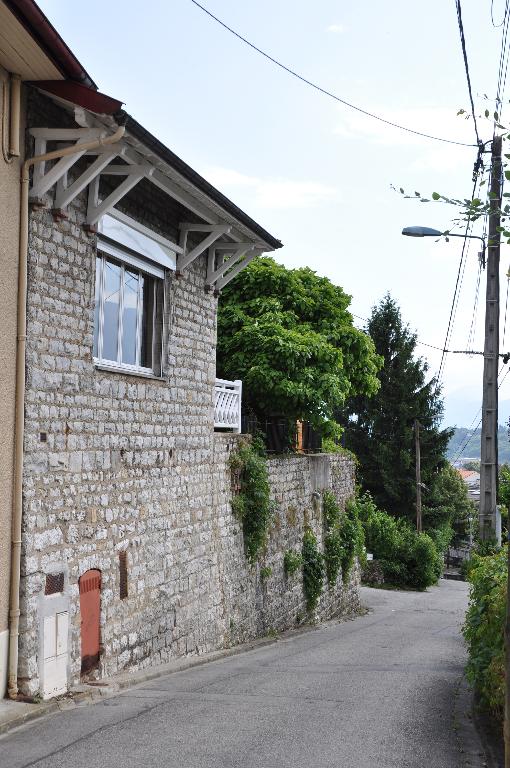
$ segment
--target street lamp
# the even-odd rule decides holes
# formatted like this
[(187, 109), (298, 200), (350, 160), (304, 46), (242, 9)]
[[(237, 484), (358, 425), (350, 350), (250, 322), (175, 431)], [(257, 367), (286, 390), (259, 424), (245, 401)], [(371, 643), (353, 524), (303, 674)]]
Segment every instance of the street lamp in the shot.
[[(498, 418), (498, 387), (499, 335), (499, 236), (495, 244), (489, 247), (485, 327), (482, 416), (480, 490), (480, 504), (479, 513), (480, 537), (485, 540), (495, 533), (496, 517), (498, 461), (497, 440)], [(402, 229), (402, 235), (413, 237), (461, 237), (481, 240), (483, 245), (482, 263), (485, 268), (485, 238), (481, 236), (444, 232), (428, 227), (413, 226)]]
[(429, 227), (417, 226), (410, 226), (402, 229), (402, 235), (412, 237), (443, 237), (448, 238), (453, 237), (457, 237), (481, 240), (483, 245), (483, 263), (485, 266), (485, 238), (482, 236), (470, 235), (458, 233), (443, 232)]

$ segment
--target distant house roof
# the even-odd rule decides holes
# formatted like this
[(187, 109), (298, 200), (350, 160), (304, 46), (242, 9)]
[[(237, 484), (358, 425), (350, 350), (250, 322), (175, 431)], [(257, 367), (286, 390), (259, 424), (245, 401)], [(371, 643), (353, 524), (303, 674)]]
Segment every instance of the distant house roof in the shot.
[(468, 479), (470, 477), (474, 476), (479, 477), (479, 473), (473, 470), (459, 469), (458, 468), (458, 472), (464, 480)]

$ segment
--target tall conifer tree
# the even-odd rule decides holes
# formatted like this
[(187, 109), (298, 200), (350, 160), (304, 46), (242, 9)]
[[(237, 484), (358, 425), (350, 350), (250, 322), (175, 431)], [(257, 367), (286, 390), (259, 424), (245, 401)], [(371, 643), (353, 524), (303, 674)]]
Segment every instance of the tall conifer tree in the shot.
[(381, 387), (373, 397), (357, 396), (347, 401), (345, 424), (345, 444), (357, 455), (360, 464), (359, 475), (363, 488), (371, 493), (378, 506), (397, 517), (415, 518), (415, 505), (416, 495), (414, 419), (420, 422), (421, 465), (422, 481), (426, 486), (431, 485), (437, 472), (445, 463), (444, 457), (451, 431), (439, 428), (444, 410), (440, 386), (435, 378), (427, 379), (428, 364), (421, 358), (415, 356), (417, 336), (403, 323), (399, 307), (388, 293), (372, 311), (366, 330), (374, 341), (376, 352), (384, 358), (384, 365), (379, 374)]

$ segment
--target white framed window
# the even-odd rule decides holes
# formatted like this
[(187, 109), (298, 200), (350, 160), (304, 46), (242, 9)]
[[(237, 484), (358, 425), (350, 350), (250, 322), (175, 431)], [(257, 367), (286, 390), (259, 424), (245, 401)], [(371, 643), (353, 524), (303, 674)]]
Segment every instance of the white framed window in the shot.
[(138, 256), (115, 249), (115, 255), (99, 251), (96, 260), (96, 282), (93, 357), (97, 366), (150, 376), (160, 376), (162, 372), (163, 327), (164, 311), (164, 270), (154, 264), (146, 264)]

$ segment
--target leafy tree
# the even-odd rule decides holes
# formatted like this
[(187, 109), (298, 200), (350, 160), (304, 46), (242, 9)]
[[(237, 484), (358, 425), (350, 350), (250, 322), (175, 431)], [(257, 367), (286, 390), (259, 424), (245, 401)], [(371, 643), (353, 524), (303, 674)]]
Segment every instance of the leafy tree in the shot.
[(508, 531), (508, 523), (510, 507), (510, 465), (506, 463), (499, 467), (498, 499), (498, 505), (499, 503), (504, 528)]
[(423, 507), (423, 517), (424, 527), (436, 531), (435, 540), (439, 549), (443, 551), (450, 542), (455, 532), (465, 536), (469, 530), (469, 522), (476, 512), (473, 502), (469, 498), (467, 488), (460, 475), (450, 464), (446, 464), (432, 479), (429, 491), (425, 496), (425, 503)]
[(308, 268), (290, 270), (267, 257), (255, 260), (225, 288), (219, 304), (217, 362), (218, 374), (226, 378), (243, 379), (243, 401), (258, 417), (283, 416), (294, 422), (298, 419), (308, 420), (317, 425), (327, 423), (349, 395), (372, 395), (379, 386), (377, 377), (380, 361), (368, 336), (354, 327), (348, 308), (351, 299), (342, 289)]
[(415, 453), (414, 420), (420, 420), (420, 434), (422, 482), (430, 488), (435, 474), (445, 463), (444, 454), (452, 431), (440, 429), (443, 406), (440, 387), (435, 378), (426, 381), (428, 366), (422, 358), (415, 358), (417, 337), (402, 320), (399, 307), (388, 293), (372, 311), (366, 330), (373, 340), (377, 353), (383, 357), (384, 364), (380, 374), (381, 387), (371, 399), (362, 394), (349, 399), (344, 414), (346, 446), (358, 456), (362, 488), (370, 492), (377, 506), (396, 516), (414, 519), (416, 490), (415, 481)]

